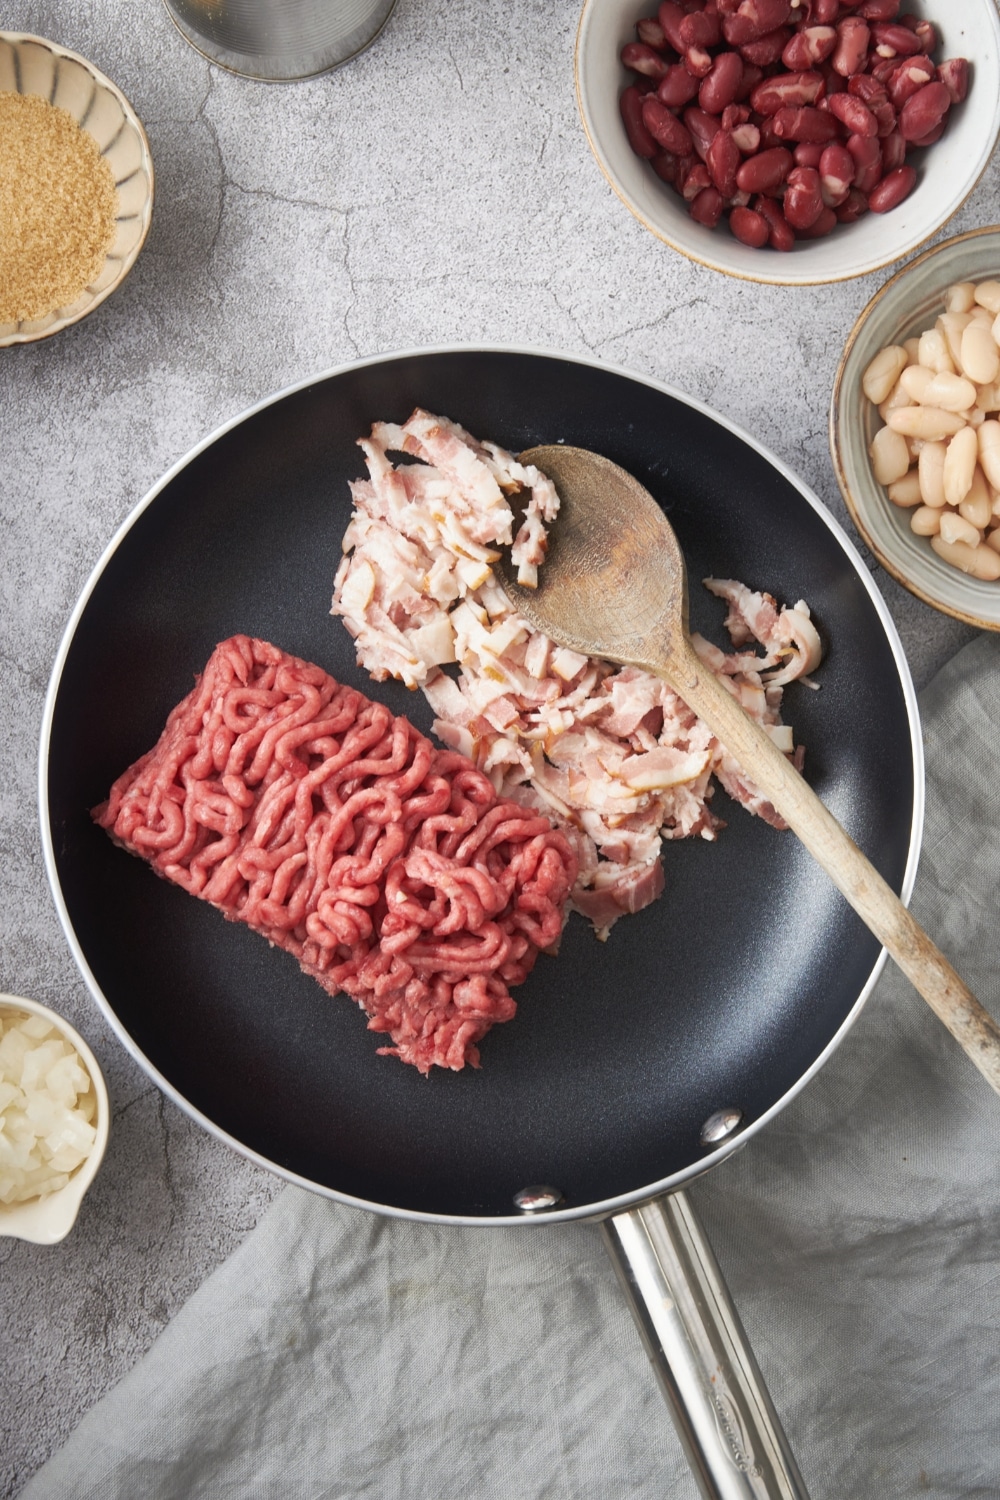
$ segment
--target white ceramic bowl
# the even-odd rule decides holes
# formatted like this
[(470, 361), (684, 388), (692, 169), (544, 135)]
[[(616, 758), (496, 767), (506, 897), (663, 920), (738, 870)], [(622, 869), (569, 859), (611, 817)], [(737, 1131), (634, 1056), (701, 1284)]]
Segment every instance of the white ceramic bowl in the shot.
[(89, 1156), (71, 1175), (67, 1184), (55, 1192), (21, 1203), (9, 1205), (0, 1204), (0, 1236), (7, 1236), (42, 1244), (52, 1244), (64, 1239), (75, 1223), (83, 1197), (96, 1176), (105, 1152), (110, 1128), (110, 1106), (106, 1085), (99, 1066), (89, 1046), (74, 1028), (60, 1015), (42, 1004), (22, 997), (0, 994), (0, 1011), (13, 1011), (41, 1016), (59, 1030), (76, 1051), (93, 1084), (97, 1105), (95, 1118), (96, 1138)]
[(751, 249), (736, 240), (722, 221), (713, 231), (693, 222), (682, 199), (631, 151), (619, 113), (619, 95), (634, 77), (620, 63), (621, 46), (635, 39), (635, 21), (656, 12), (656, 0), (585, 0), (578, 29), (575, 64), (578, 104), (589, 143), (609, 183), (633, 214), (655, 235), (696, 262), (737, 277), (769, 283), (799, 285), (839, 281), (869, 273), (911, 253), (940, 229), (968, 197), (986, 166), (1000, 131), (1000, 18), (993, 0), (908, 0), (905, 10), (932, 19), (942, 40), (935, 59), (964, 56), (973, 64), (968, 99), (951, 111), (945, 134), (935, 147), (906, 157), (919, 171), (919, 182), (909, 198), (888, 214), (869, 214), (852, 226), (840, 226), (824, 239), (799, 243), (789, 252)]
[(36, 320), (0, 324), (0, 347), (42, 339), (80, 320), (102, 303), (124, 279), (137, 258), (150, 228), (153, 199), (153, 169), (149, 145), (143, 126), (125, 96), (108, 78), (78, 54), (38, 37), (20, 33), (0, 32), (0, 90), (40, 97), (68, 111), (97, 144), (111, 169), (118, 193), (118, 212), (115, 235), (99, 275), (72, 303)]
[(882, 420), (861, 389), (863, 373), (876, 353), (888, 344), (898, 344), (930, 327), (943, 308), (943, 292), (955, 282), (1000, 279), (1000, 227), (990, 227), (956, 236), (937, 245), (902, 268), (871, 299), (850, 333), (836, 377), (829, 418), (830, 445), (837, 479), (857, 529), (882, 565), (909, 591), (942, 612), (981, 628), (1000, 630), (1000, 582), (986, 582), (969, 577), (939, 558), (926, 539), (916, 536), (909, 527), (910, 512), (891, 504), (872, 472), (867, 446)]

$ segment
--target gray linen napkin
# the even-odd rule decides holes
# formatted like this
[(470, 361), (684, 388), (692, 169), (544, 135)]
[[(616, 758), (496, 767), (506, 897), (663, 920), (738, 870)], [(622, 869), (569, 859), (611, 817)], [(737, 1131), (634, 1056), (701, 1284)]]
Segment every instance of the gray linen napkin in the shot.
[[(362, 1496), (558, 1500), (589, 1496), (693, 1500), (696, 1491), (593, 1226), (466, 1230), (380, 1219), (288, 1187), (237, 1252), (192, 1297), (136, 1368), (96, 1406), (23, 1492), (24, 1500), (347, 1500)], [(854, 1031), (812, 1085), (745, 1150), (692, 1189), (815, 1500), (1000, 1497), (1000, 1103), (898, 973), (889, 965)], [(994, 1014), (1000, 1014), (1000, 637), (982, 636), (965, 648), (922, 695), (928, 770), (927, 831), (913, 908)]]

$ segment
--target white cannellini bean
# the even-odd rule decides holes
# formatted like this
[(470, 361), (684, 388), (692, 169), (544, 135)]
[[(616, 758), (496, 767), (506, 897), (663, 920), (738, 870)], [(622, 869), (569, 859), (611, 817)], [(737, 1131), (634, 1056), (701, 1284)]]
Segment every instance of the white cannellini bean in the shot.
[(986, 384), (979, 387), (976, 400), (976, 407), (985, 412), (996, 411), (1000, 410), (1000, 383), (995, 382), (991, 384)]
[(902, 371), (908, 363), (907, 351), (902, 346), (890, 345), (882, 349), (869, 364), (862, 378), (862, 388), (869, 401), (878, 406), (888, 398)]
[(979, 530), (985, 530), (992, 520), (992, 500), (987, 482), (981, 467), (977, 462), (972, 482), (964, 500), (959, 503), (959, 513), (968, 521)]
[(919, 337), (912, 337), (904, 341), (903, 347), (906, 351), (909, 365), (914, 365), (918, 363), (919, 359)]
[(883, 421), (886, 422), (889, 412), (903, 406), (911, 404), (911, 399), (907, 394), (900, 380), (898, 380), (885, 400), (878, 405), (877, 409)]
[(990, 280), (977, 285), (975, 290), (974, 297), (975, 302), (995, 315), (1000, 313), (1000, 281)]
[(912, 530), (915, 534), (927, 537), (938, 534), (940, 527), (941, 511), (927, 506), (922, 506), (912, 512), (910, 525)]
[(944, 313), (938, 317), (935, 326), (943, 335), (952, 364), (956, 370), (960, 368), (960, 359), (961, 341), (965, 331), (971, 320), (971, 313)]
[(937, 328), (933, 328), (920, 335), (919, 344), (919, 363), (935, 372), (948, 371), (954, 373), (955, 369), (943, 332)]
[[(910, 456), (905, 437), (886, 425), (876, 432), (869, 447), (874, 475), (878, 483), (886, 486), (899, 479), (908, 472), (910, 465)], [(975, 452), (979, 451), (973, 434)]]
[(993, 420), (985, 420), (978, 429), (979, 460), (987, 480), (994, 489), (1000, 490), (1000, 422)]
[[(945, 377), (919, 364), (911, 364), (902, 371), (899, 377), (899, 385), (913, 404), (924, 404), (924, 394), (931, 384)], [(946, 378), (959, 380), (960, 377), (950, 375)], [(938, 401), (930, 404), (943, 404)]]
[(1000, 555), (1000, 526), (989, 532), (985, 539), (984, 545), (994, 550)]
[(943, 471), (944, 491), (947, 504), (957, 506), (965, 499), (971, 488), (977, 466), (978, 454), (978, 442), (975, 429), (967, 425), (952, 437), (947, 447)]
[(959, 361), (962, 372), (971, 380), (979, 384), (992, 384), (1000, 372), (1000, 352), (988, 328), (977, 322), (971, 322), (962, 335)]
[(915, 468), (911, 468), (905, 475), (888, 485), (887, 492), (890, 500), (896, 505), (902, 508), (907, 508), (922, 504), (922, 498), (919, 481), (919, 471)]
[(932, 536), (930, 542), (934, 551), (946, 561), (966, 573), (986, 581), (994, 581), (1000, 577), (1000, 554), (994, 551), (984, 543), (974, 548), (959, 542), (949, 544), (943, 540), (941, 536)]
[(928, 442), (922, 450), (918, 462), (918, 472), (921, 495), (925, 505), (931, 508), (939, 509), (945, 505), (944, 482), (944, 464), (946, 453), (946, 445), (940, 442)]
[(949, 544), (963, 543), (972, 548), (977, 548), (982, 539), (980, 531), (958, 514), (947, 508), (938, 513), (940, 518), (939, 532), (943, 541)]
[(887, 425), (903, 435), (921, 438), (927, 441), (939, 441), (956, 433), (965, 425), (964, 418), (957, 414), (936, 407), (920, 406), (902, 406), (888, 411), (886, 419)]
[(945, 410), (964, 413), (975, 404), (977, 397), (977, 388), (970, 380), (950, 372), (942, 372), (935, 374), (930, 371), (930, 380), (925, 383), (923, 396), (915, 398), (921, 404), (940, 407)]
[(945, 307), (948, 312), (969, 312), (975, 304), (976, 285), (971, 282), (961, 282), (949, 287), (945, 295)]
[(994, 340), (996, 342), (1000, 345), (1000, 314), (998, 314), (991, 324), (991, 333)]

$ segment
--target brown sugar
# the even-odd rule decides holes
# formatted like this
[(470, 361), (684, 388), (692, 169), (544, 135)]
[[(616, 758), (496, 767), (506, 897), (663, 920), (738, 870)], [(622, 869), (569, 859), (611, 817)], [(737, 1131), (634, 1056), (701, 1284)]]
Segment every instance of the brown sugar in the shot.
[(118, 200), (113, 175), (98, 146), (67, 111), (38, 97), (0, 90), (0, 325), (40, 318), (71, 304), (100, 273), (115, 235)]

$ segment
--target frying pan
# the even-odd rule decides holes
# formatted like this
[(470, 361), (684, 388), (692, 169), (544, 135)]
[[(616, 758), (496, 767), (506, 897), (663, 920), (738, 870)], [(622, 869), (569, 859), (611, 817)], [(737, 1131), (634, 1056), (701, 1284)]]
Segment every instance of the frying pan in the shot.
[(815, 693), (799, 683), (787, 690), (785, 715), (807, 748), (806, 773), (826, 803), (904, 900), (915, 872), (922, 813), (922, 765), (915, 695), (893, 623), (860, 557), (819, 501), (771, 454), (704, 406), (656, 382), (586, 360), (515, 349), (457, 347), (362, 360), (277, 395), (221, 429), (180, 462), (132, 513), (99, 562), (69, 623), (52, 675), (41, 738), (40, 801), (46, 864), (65, 933), (94, 998), (126, 1047), (169, 1096), (222, 1140), (291, 1180), (342, 1201), (392, 1215), (474, 1225), (599, 1218), (704, 1493), (737, 1497), (804, 1494), (721, 1280), (681, 1188), (760, 1129), (815, 1073), (853, 1022), (885, 959), (878, 944), (790, 833), (778, 833), (717, 793), (713, 807), (728, 823), (716, 844), (697, 839), (666, 845), (666, 895), (598, 942), (582, 918), (570, 918), (558, 957), (543, 956), (517, 995), (518, 1016), (485, 1039), (481, 1072), (420, 1074), (376, 1053), (379, 1042), (353, 1004), (332, 1000), (287, 957), (123, 854), (87, 815), (123, 769), (148, 748), (218, 641), (238, 632), (261, 636), (386, 702), (429, 733), (432, 716), (421, 695), (367, 679), (341, 622), (328, 616), (332, 583), (351, 506), (347, 481), (364, 473), (356, 439), (377, 419), (401, 422), (419, 404), (513, 450), (560, 440), (598, 450), (634, 474), (667, 509), (689, 564), (692, 628), (724, 644), (723, 607), (697, 585), (702, 576), (735, 577), (786, 602), (806, 598), (828, 649)]

